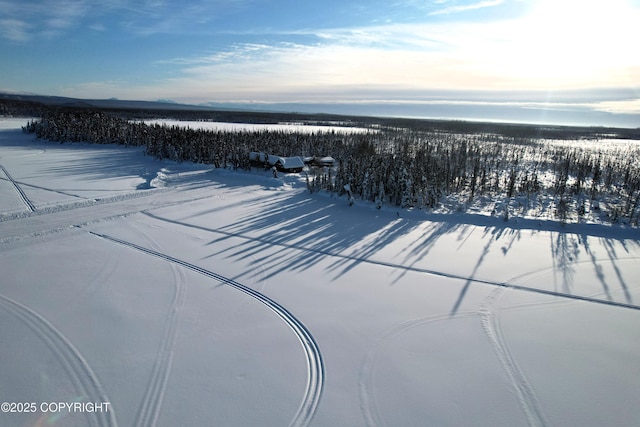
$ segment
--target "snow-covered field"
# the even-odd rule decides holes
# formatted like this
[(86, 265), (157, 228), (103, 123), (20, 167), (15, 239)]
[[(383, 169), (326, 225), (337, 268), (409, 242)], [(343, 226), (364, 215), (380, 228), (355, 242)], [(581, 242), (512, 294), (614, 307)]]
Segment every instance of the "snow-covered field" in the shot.
[[(640, 234), (637, 229), (590, 224), (559, 225), (549, 221), (504, 222), (498, 218), (461, 213), (444, 215), (383, 209), (310, 193), (296, 174), (275, 179), (261, 172), (238, 173), (200, 165), (153, 160), (137, 148), (39, 142), (17, 130), (26, 121), (1, 119), (0, 124), (0, 397), (2, 426), (198, 426), (301, 425), (324, 426), (631, 426), (640, 423)], [(108, 411), (70, 410), (56, 403), (109, 402)]]

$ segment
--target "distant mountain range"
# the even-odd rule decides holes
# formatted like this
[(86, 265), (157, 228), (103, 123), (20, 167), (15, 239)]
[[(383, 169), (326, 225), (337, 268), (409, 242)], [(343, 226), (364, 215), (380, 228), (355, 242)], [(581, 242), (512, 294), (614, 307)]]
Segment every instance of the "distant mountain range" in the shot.
[(300, 113), (286, 107), (281, 110), (277, 108), (278, 104), (262, 104), (242, 103), (236, 104), (214, 103), (197, 105), (189, 104), (182, 104), (172, 100), (145, 101), (133, 100), (121, 100), (116, 98), (104, 99), (84, 99), (67, 97), (42, 95), (22, 92), (8, 91), (0, 89), (0, 114), (16, 114), (39, 115), (43, 108), (56, 107), (63, 107), (79, 109), (117, 110), (140, 117), (168, 117), (189, 120), (207, 120), (243, 123), (276, 123), (294, 121), (342, 121), (351, 119), (343, 115), (316, 113)]
[(79, 108), (88, 107), (115, 109), (167, 110), (200, 111), (207, 111), (218, 110), (209, 106), (204, 106), (181, 104), (171, 100), (146, 101), (130, 100), (120, 100), (116, 98), (104, 99), (84, 99), (65, 97), (12, 92), (7, 91), (5, 92), (0, 92), (0, 99), (4, 99), (24, 101), (38, 103), (48, 106), (77, 107)]

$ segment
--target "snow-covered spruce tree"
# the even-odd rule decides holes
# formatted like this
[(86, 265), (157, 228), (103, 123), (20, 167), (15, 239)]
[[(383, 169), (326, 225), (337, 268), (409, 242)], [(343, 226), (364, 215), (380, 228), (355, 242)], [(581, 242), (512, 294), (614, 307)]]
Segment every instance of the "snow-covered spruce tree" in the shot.
[(589, 194), (592, 201), (596, 200), (598, 191), (598, 187), (601, 179), (602, 173), (601, 169), (602, 153), (599, 153), (597, 159), (594, 160), (592, 164), (592, 174), (590, 192)]
[(345, 184), (343, 188), (347, 195), (347, 199), (349, 204), (349, 206), (352, 206), (354, 204), (355, 200), (352, 193), (350, 184)]
[(406, 167), (402, 167), (400, 178), (400, 183), (403, 187), (400, 205), (403, 208), (413, 207), (414, 204), (413, 199), (413, 190), (412, 181), (410, 177)]
[(471, 202), (474, 198), (479, 175), (480, 171), (480, 159), (477, 155), (473, 160), (473, 167), (470, 181), (469, 202)]
[(378, 188), (378, 192), (375, 200), (376, 206), (377, 209), (381, 209), (385, 201), (385, 194), (384, 185), (382, 181), (380, 181), (379, 184)]
[(368, 170), (365, 173), (361, 186), (362, 186), (362, 192), (361, 190), (362, 199), (367, 201), (371, 200), (372, 196), (370, 174)]

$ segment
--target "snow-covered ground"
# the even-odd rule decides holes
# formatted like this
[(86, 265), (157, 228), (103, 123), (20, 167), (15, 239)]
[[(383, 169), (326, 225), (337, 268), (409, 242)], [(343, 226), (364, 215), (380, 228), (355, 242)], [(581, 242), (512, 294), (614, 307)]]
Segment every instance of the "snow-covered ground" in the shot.
[[(0, 120), (0, 329), (0, 402), (35, 403), (36, 411), (18, 414), (3, 404), (0, 425), (197, 426), (207, 425), (420, 426), (568, 426), (637, 425), (640, 415), (640, 235), (634, 228), (524, 220), (507, 222), (485, 215), (408, 212), (359, 204), (349, 207), (345, 199), (308, 193), (297, 174), (274, 178), (262, 172), (239, 173), (198, 165), (154, 160), (135, 148), (42, 142), (16, 130), (25, 120)], [(51, 402), (109, 402), (109, 410), (100, 412), (58, 410)]]

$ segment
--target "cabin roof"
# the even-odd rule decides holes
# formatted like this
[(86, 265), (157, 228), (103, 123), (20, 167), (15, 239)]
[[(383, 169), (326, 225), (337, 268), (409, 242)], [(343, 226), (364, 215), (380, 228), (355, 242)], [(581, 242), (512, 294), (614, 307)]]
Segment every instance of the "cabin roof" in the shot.
[(264, 153), (260, 152), (251, 152), (249, 156), (251, 161), (254, 161), (267, 163), (272, 166), (277, 166), (282, 169), (286, 170), (295, 169), (300, 169), (304, 168), (304, 162), (302, 158), (297, 156), (287, 157), (280, 156), (274, 155), (268, 155)]
[(299, 157), (295, 156), (296, 157), (282, 157), (272, 156), (278, 159), (273, 163), (271, 163), (271, 157), (270, 155), (269, 164), (275, 164), (279, 162), (284, 169), (303, 168), (304, 164), (303, 160)]

